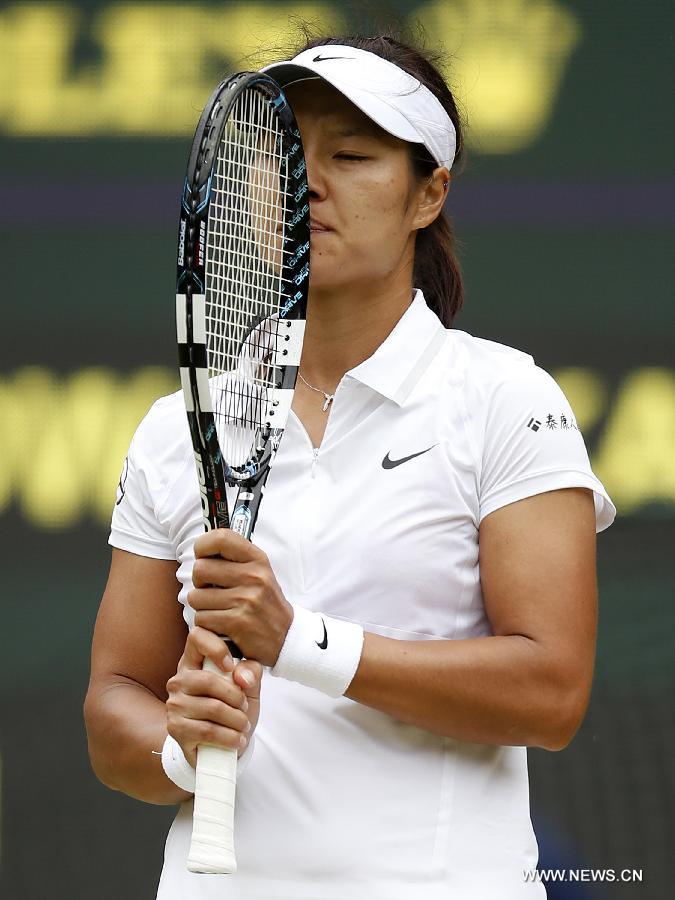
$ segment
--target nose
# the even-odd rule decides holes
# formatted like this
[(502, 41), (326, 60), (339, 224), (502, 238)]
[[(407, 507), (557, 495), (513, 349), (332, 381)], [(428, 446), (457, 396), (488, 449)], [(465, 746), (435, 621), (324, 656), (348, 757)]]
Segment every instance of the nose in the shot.
[(321, 200), (325, 198), (327, 191), (326, 177), (320, 162), (317, 158), (316, 154), (305, 150), (305, 156), (307, 171), (307, 179), (310, 199), (317, 200)]

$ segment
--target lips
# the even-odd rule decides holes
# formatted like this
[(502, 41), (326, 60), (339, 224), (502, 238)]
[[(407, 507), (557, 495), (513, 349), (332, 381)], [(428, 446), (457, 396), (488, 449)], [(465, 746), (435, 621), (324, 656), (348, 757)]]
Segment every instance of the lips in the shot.
[(313, 218), (310, 218), (310, 231), (315, 232), (327, 232), (333, 230), (317, 220)]

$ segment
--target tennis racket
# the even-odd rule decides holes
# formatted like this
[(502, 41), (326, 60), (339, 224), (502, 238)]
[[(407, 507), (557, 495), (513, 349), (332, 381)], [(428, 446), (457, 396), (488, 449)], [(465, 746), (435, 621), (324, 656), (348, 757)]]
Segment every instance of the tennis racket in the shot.
[[(270, 77), (259, 73), (241, 73), (220, 84), (207, 103), (197, 127), (189, 159), (180, 212), (176, 311), (180, 374), (194, 451), (205, 530), (228, 527), (250, 540), (266, 479), (280, 442), (291, 405), (302, 349), (309, 277), (309, 210), (305, 163), (298, 126), (281, 89)], [(226, 874), (236, 871), (233, 838), (237, 751), (203, 744), (198, 749), (192, 838), (188, 859), (189, 871)], [(236, 499), (230, 512), (226, 490), (229, 486)], [(236, 658), (242, 656), (234, 644), (227, 643)], [(223, 673), (207, 660), (204, 667)]]

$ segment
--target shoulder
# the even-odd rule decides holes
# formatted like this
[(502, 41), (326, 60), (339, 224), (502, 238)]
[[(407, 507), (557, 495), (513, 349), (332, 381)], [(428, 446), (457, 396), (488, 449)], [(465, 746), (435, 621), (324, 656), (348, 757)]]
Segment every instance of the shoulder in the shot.
[(455, 374), (472, 383), (493, 384), (509, 378), (526, 376), (535, 365), (533, 357), (528, 353), (501, 343), (472, 335), (467, 332), (448, 328), (447, 334), (451, 352), (451, 365)]
[(456, 329), (449, 329), (447, 333), (449, 348), (449, 369), (453, 382), (461, 384), (466, 400), (481, 408), (487, 413), (492, 406), (499, 405), (507, 399), (516, 402), (520, 398), (527, 403), (543, 396), (558, 400), (562, 392), (553, 378), (547, 371), (536, 364), (534, 358), (525, 351), (494, 341), (472, 335)]
[(521, 435), (556, 431), (567, 434), (571, 441), (573, 432), (580, 436), (576, 420), (568, 399), (550, 373), (538, 365), (530, 354), (509, 346), (452, 329), (447, 332), (450, 349), (448, 356), (448, 381), (456, 387), (454, 396), (463, 409), (465, 423), (481, 456), (486, 445), (493, 445), (497, 453), (505, 452), (508, 442)]
[(606, 528), (613, 520), (616, 510), (603, 486), (592, 471), (585, 444), (569, 402), (552, 376), (534, 362), (533, 356), (508, 346), (452, 330), (448, 332), (451, 349), (449, 366), (459, 387), (454, 399), (462, 409), (466, 428), (475, 453), (480, 510), (479, 521), (497, 508), (538, 493), (572, 487), (586, 487), (594, 492), (597, 531)]
[(152, 405), (140, 423), (134, 435), (133, 442), (138, 448), (151, 453), (165, 447), (169, 444), (174, 445), (189, 442), (189, 433), (182, 391), (178, 391), (170, 395), (159, 398)]
[(155, 401), (137, 428), (131, 443), (130, 452), (138, 467), (149, 473), (153, 472), (154, 478), (164, 482), (171, 481), (175, 470), (182, 467), (189, 456), (192, 448), (182, 392), (178, 391)]

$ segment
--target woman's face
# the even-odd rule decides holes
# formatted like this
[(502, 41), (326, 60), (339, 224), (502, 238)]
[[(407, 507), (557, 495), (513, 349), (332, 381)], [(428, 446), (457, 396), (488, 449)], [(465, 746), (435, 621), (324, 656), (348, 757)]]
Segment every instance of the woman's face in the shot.
[(307, 165), (311, 219), (311, 290), (369, 289), (386, 280), (393, 285), (399, 277), (410, 282), (414, 249), (414, 227), (418, 204), (419, 185), (413, 174), (407, 143), (384, 132), (336, 90), (318, 79), (289, 86), (287, 93), (301, 131)]

